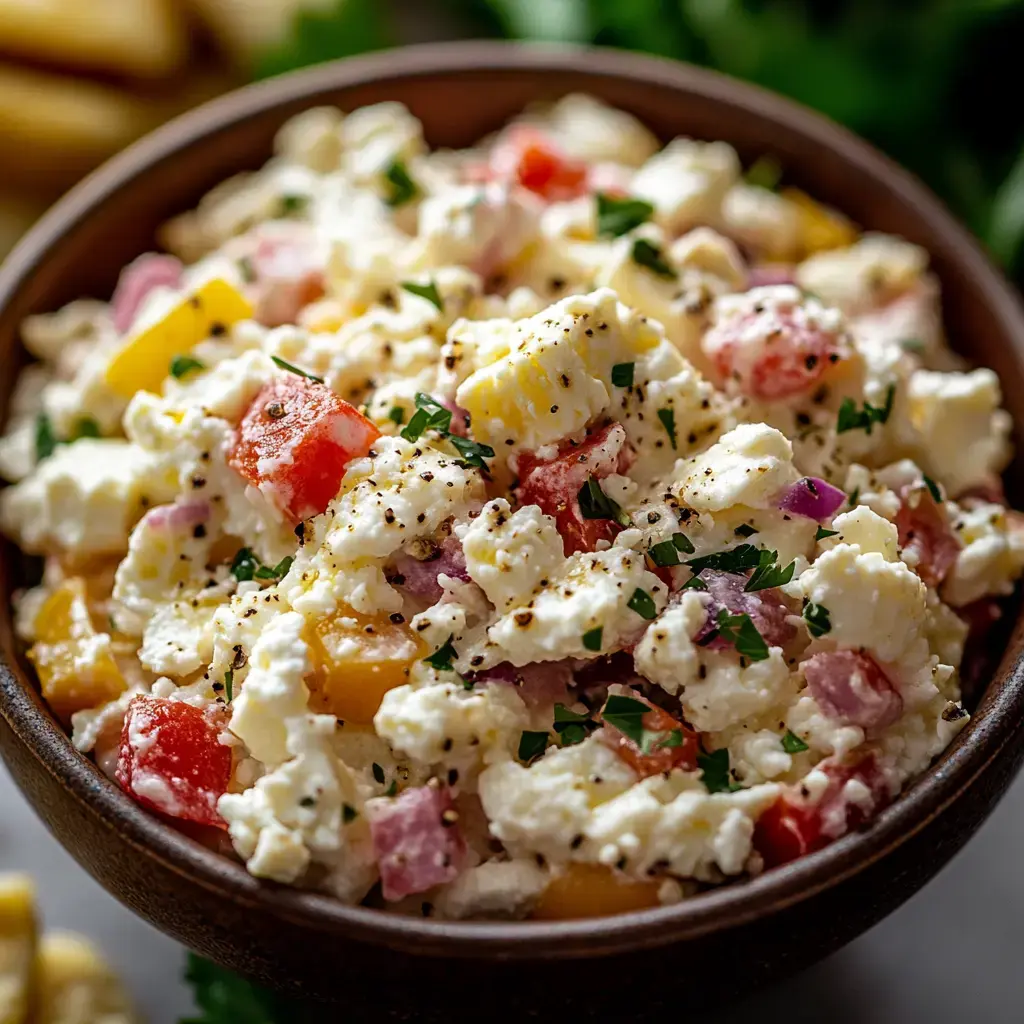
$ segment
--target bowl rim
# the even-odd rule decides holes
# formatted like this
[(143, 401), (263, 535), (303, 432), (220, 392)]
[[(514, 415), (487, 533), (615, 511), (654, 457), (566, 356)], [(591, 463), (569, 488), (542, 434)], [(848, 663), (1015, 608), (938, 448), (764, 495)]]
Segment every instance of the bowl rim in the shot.
[[(1024, 668), (1021, 664), (1024, 618), (1019, 620), (977, 716), (950, 749), (864, 831), (849, 834), (821, 851), (750, 880), (723, 886), (677, 904), (608, 917), (565, 921), (450, 921), (391, 914), (255, 879), (241, 865), (187, 837), (142, 809), (72, 746), (67, 735), (45, 709), (31, 684), (19, 680), (20, 668), (0, 662), (2, 716), (39, 765), (140, 857), (149, 858), (212, 895), (320, 932), (415, 953), (461, 957), (560, 958), (653, 947), (728, 929), (806, 900), (863, 871), (918, 832), (964, 793), (1013, 738), (1024, 704)], [(492, 72), (522, 74), (553, 71), (619, 79), (675, 92), (698, 94), (767, 118), (815, 142), (865, 175), (883, 181), (898, 201), (909, 204), (956, 255), (959, 269), (969, 275), (992, 308), (1009, 345), (1024, 350), (1024, 310), (1007, 282), (988, 260), (975, 240), (921, 183), (866, 142), (821, 115), (773, 93), (708, 70), (661, 58), (606, 49), (544, 44), (472, 41), (426, 44), (344, 59), (241, 88), (179, 117), (127, 148), (79, 183), (40, 219), (0, 266), (0, 315), (68, 230), (115, 196), (120, 186), (187, 148), (201, 145), (229, 126), (289, 103), (372, 82)], [(10, 620), (9, 605), (0, 616)]]

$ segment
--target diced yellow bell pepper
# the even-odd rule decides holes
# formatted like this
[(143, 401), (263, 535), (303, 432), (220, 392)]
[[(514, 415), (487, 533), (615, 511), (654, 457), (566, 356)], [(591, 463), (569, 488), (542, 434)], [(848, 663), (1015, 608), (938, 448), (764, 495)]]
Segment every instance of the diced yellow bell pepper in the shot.
[(536, 919), (549, 920), (560, 920), (595, 917), (629, 912), (659, 906), (657, 881), (636, 881), (622, 878), (604, 866), (573, 863), (561, 874), (554, 877), (535, 905), (531, 916)]
[(36, 669), (42, 693), (56, 715), (65, 723), (77, 711), (98, 706), (115, 699), (124, 691), (126, 684), (109, 648), (95, 631), (89, 615), (84, 579), (76, 576), (63, 582), (43, 604), (36, 618), (36, 641), (27, 654)]
[(408, 682), (410, 665), (427, 654), (426, 646), (405, 623), (393, 624), (387, 616), (370, 617), (347, 610), (339, 614), (317, 622), (310, 631), (310, 649), (315, 667), (313, 676), (309, 679), (310, 705), (313, 710), (333, 715), (346, 722), (363, 725), (371, 724), (386, 692)]
[(37, 941), (37, 926), (34, 907), (35, 897), (34, 885), (29, 877), (19, 874), (0, 875), (0, 1024), (24, 1024), (28, 1019), (33, 972)]
[(857, 239), (859, 234), (856, 226), (840, 213), (818, 202), (802, 191), (797, 189), (790, 188), (782, 190), (782, 195), (796, 207), (801, 219), (800, 238), (803, 258), (807, 258), (817, 252), (851, 246)]
[(171, 361), (174, 356), (187, 353), (197, 344), (208, 337), (216, 325), (226, 327), (252, 316), (253, 308), (248, 299), (231, 284), (222, 279), (215, 278), (207, 281), (191, 294), (183, 295), (171, 309), (158, 321), (129, 336), (124, 345), (112, 358), (107, 367), (105, 378), (109, 387), (123, 397), (130, 398), (138, 390), (157, 391), (168, 374)]

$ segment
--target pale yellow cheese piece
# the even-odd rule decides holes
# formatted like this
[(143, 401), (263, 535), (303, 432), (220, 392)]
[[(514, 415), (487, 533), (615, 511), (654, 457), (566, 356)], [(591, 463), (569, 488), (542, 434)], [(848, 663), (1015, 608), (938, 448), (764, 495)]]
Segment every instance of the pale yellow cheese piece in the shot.
[(32, 1024), (138, 1024), (139, 1019), (133, 1009), (124, 987), (94, 946), (84, 937), (71, 933), (56, 931), (47, 934), (41, 939), (36, 965), (37, 978), (36, 1009)]
[(51, 61), (66, 66), (148, 76), (160, 76), (171, 72), (183, 64), (187, 53), (187, 34), (185, 18), (178, 5), (167, 0), (0, 0), (0, 49), (10, 54)]
[(337, 0), (188, 0), (202, 18), (207, 23), (223, 46), (239, 58), (247, 60), (287, 38), (296, 15), (302, 10), (327, 10), (335, 4)]
[(30, 877), (20, 874), (0, 875), (0, 1024), (25, 1024), (28, 1020), (34, 961), (36, 955), (37, 933), (34, 905), (34, 886)]
[(174, 356), (187, 353), (197, 344), (209, 336), (214, 325), (228, 326), (253, 315), (252, 304), (233, 285), (222, 279), (215, 278), (205, 282), (192, 292), (183, 294), (158, 321), (146, 324), (129, 336), (124, 345), (112, 358), (106, 370), (105, 379), (110, 388), (127, 399), (139, 390), (158, 391), (163, 380), (168, 375), (170, 363)]

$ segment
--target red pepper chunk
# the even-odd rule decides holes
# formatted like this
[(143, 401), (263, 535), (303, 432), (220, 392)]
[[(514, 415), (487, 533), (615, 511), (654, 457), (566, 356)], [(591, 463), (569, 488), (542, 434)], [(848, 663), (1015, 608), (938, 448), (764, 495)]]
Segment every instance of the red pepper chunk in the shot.
[(566, 201), (586, 194), (589, 189), (587, 165), (566, 156), (549, 137), (535, 128), (527, 126), (515, 126), (509, 130), (492, 151), (489, 166), (489, 178), (501, 181), (513, 181), (549, 202)]
[[(639, 744), (612, 725), (605, 723), (597, 735), (608, 746), (642, 778), (658, 775), (679, 767), (691, 771), (696, 769), (699, 749), (699, 739), (697, 733), (663, 709), (653, 704), (635, 691), (628, 696), (649, 706), (651, 710), (643, 715), (641, 722), (643, 729), (651, 733), (660, 734), (662, 740), (653, 742), (650, 750), (645, 753)], [(665, 741), (671, 741), (675, 732), (681, 733), (681, 742), (674, 746), (664, 746)]]
[(248, 482), (259, 488), (272, 503), (294, 522), (322, 513), (337, 494), (347, 464), (353, 459), (365, 456), (380, 433), (372, 423), (323, 384), (290, 373), (263, 386), (244, 416), (229, 455), (229, 462)]
[[(821, 849), (847, 832), (864, 824), (886, 806), (890, 797), (888, 785), (873, 753), (849, 766), (828, 760), (816, 766), (828, 776), (828, 784), (817, 799), (813, 800), (798, 787), (789, 787), (760, 817), (755, 826), (753, 845), (762, 856), (767, 868), (779, 866)], [(852, 789), (847, 786), (852, 782), (860, 784)]]
[(226, 827), (217, 810), (218, 800), (226, 791), (230, 782), (232, 763), (232, 749), (218, 741), (223, 728), (217, 714), (180, 701), (140, 695), (132, 699), (127, 709), (121, 736), (116, 772), (117, 782), (141, 805), (170, 817), (203, 825)]
[(612, 474), (625, 472), (632, 460), (632, 453), (626, 444), (625, 430), (620, 424), (609, 424), (579, 442), (568, 440), (559, 443), (554, 458), (542, 459), (532, 452), (523, 452), (518, 456), (519, 498), (521, 505), (536, 504), (545, 513), (555, 518), (558, 531), (563, 540), (565, 556), (580, 551), (594, 551), (599, 540), (612, 541), (623, 527), (609, 519), (586, 519), (582, 514), (578, 498), (579, 491), (591, 476), (599, 480)]

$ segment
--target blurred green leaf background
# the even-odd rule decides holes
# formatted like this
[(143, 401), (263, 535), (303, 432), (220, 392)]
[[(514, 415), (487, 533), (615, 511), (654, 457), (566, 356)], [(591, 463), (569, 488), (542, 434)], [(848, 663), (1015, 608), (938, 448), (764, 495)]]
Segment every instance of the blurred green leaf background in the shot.
[(339, 56), (395, 45), (407, 37), (404, 23), (414, 6), (418, 24), (433, 18), (451, 34), (600, 44), (692, 61), (771, 88), (819, 110), (869, 139), (927, 182), (982, 239), (1011, 274), (1024, 279), (1024, 108), (1016, 102), (1024, 28), (1024, 0), (419, 0), (414, 5), (375, 0), (339, 0), (333, 9), (299, 15), (290, 41), (264, 59), (256, 73), (261, 77)]

